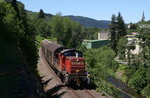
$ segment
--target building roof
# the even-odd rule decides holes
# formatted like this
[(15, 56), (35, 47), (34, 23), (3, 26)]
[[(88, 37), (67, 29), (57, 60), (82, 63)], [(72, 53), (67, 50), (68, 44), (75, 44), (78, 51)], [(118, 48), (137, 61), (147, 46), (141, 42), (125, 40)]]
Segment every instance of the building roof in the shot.
[(105, 40), (84, 40), (84, 42), (98, 42), (103, 41)]

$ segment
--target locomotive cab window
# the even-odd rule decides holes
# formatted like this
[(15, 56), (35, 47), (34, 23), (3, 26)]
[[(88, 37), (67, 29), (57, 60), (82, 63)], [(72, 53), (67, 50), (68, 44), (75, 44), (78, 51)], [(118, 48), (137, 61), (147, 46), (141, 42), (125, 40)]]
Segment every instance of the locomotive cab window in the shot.
[(82, 57), (82, 53), (77, 51), (68, 51), (64, 53), (64, 56), (71, 56)]

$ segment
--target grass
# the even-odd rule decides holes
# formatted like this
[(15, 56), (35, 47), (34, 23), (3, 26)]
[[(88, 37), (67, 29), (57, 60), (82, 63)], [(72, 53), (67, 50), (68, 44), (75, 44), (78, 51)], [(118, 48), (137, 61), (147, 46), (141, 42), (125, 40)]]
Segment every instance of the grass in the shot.
[(126, 65), (120, 64), (119, 67), (116, 72), (116, 78), (120, 79), (124, 82), (127, 82), (128, 78), (126, 74), (125, 75), (125, 70), (129, 67)]
[(24, 63), (23, 57), (22, 57), (18, 51), (17, 45), (16, 45), (12, 43), (5, 43), (0, 42), (0, 56), (1, 54), (0, 59), (0, 98), (23, 98), (21, 97), (26, 96), (22, 93), (18, 93), (18, 91), (20, 88), (19, 83), (18, 85), (18, 81), (23, 81), (25, 77), (21, 74), (19, 74), (21, 68), (23, 67)]
[(106, 71), (109, 75), (114, 76), (115, 74), (114, 75), (114, 70), (112, 69), (107, 69), (107, 71)]

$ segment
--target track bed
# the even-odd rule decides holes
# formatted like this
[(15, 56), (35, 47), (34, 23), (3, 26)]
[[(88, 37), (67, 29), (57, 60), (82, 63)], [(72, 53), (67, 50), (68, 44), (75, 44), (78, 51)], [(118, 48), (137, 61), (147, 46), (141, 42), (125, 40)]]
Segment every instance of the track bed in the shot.
[(103, 96), (94, 90), (87, 89), (81, 88), (83, 89), (74, 88), (76, 89), (72, 88), (69, 88), (64, 85), (63, 84), (61, 80), (57, 75), (52, 69), (47, 62), (43, 56), (42, 52), (41, 51), (40, 49), (39, 53), (40, 59), (39, 57), (38, 66), (38, 70), (40, 74), (41, 78), (43, 82), (42, 82), (44, 90), (48, 98), (52, 98), (50, 97), (56, 98), (60, 97), (61, 98), (108, 98), (104, 96)]

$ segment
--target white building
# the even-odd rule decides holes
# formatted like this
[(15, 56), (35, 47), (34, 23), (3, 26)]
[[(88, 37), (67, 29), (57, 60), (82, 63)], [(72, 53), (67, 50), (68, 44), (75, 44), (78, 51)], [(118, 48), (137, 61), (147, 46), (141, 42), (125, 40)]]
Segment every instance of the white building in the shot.
[(99, 32), (98, 35), (98, 40), (108, 40), (109, 38), (109, 33), (107, 32)]
[(131, 46), (132, 48), (130, 51), (131, 54), (138, 54), (142, 51), (141, 50), (139, 43), (140, 42), (138, 38), (135, 36), (139, 33), (132, 33), (132, 35), (128, 35), (126, 36), (128, 41), (127, 46)]

